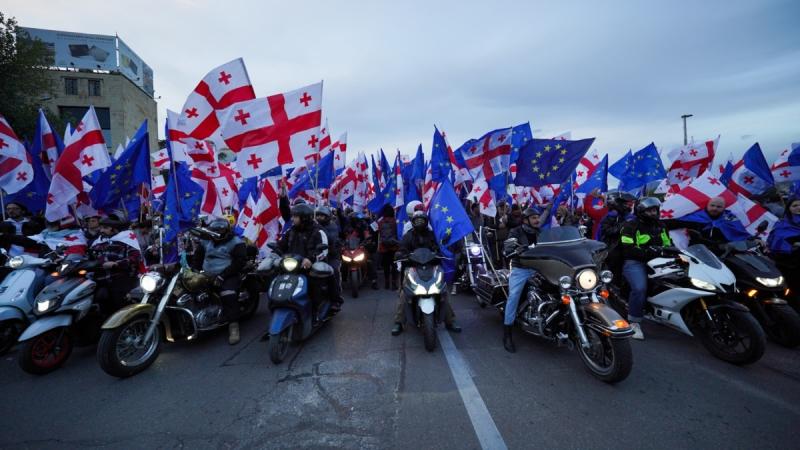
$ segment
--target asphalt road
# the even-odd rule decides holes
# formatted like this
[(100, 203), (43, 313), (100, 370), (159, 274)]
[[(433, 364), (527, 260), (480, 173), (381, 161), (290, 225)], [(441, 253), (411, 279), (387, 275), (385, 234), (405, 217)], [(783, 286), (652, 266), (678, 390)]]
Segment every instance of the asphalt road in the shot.
[(94, 348), (77, 349), (62, 370), (39, 378), (20, 371), (14, 352), (0, 359), (0, 448), (194, 448), (342, 448), (465, 449), (505, 445), (509, 448), (701, 448), (740, 449), (797, 448), (800, 431), (800, 350), (786, 350), (770, 343), (764, 359), (750, 367), (736, 367), (712, 358), (695, 340), (654, 324), (645, 324), (646, 342), (634, 342), (634, 369), (628, 380), (610, 387), (587, 373), (576, 353), (517, 333), (517, 354), (504, 352), (501, 341), (501, 323), (498, 312), (479, 309), (471, 296), (457, 295), (453, 301), (463, 332), (439, 338), (446, 347), (452, 342), (447, 355), (440, 345), (432, 354), (424, 350), (421, 333), (413, 329), (393, 338), (390, 333), (395, 293), (367, 290), (359, 299), (348, 299), (341, 314), (307, 342), (292, 349), (287, 363), (273, 366), (260, 339), (268, 318), (266, 308), (243, 326), (241, 344), (229, 347), (225, 333), (212, 334), (192, 343), (167, 345), (153, 367), (132, 379), (120, 380), (109, 377), (97, 365)]

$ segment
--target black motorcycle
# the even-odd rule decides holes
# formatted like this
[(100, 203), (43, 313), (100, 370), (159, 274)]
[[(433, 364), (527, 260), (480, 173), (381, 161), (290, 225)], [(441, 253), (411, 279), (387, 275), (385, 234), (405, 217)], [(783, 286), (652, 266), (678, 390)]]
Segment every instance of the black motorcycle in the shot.
[[(518, 256), (523, 267), (537, 270), (528, 280), (521, 295), (516, 318), (516, 325), (525, 332), (559, 344), (563, 343), (576, 347), (585, 367), (597, 378), (610, 384), (624, 380), (632, 370), (633, 358), (629, 338), (633, 333), (629, 323), (604, 302), (610, 296), (606, 285), (612, 281), (611, 271), (598, 272), (606, 253), (604, 244), (583, 238), (577, 227), (563, 226), (545, 230), (540, 234), (536, 245), (519, 248), (515, 238), (507, 240), (504, 247), (509, 258)], [(493, 275), (494, 281), (483, 280), (477, 296), (479, 304), (490, 304), (503, 313), (507, 297), (508, 271), (500, 270)]]
[(724, 244), (719, 247), (722, 252), (721, 259), (724, 263), (736, 276), (740, 297), (739, 301), (749, 308), (751, 312), (761, 325), (768, 337), (780, 345), (788, 347), (797, 347), (800, 343), (800, 316), (791, 306), (785, 297), (787, 288), (784, 276), (778, 269), (775, 264), (760, 251), (759, 246), (756, 241), (741, 241)]
[(443, 321), (442, 295), (446, 295), (447, 287), (444, 278), (444, 273), (440, 264), (441, 257), (427, 248), (419, 248), (406, 255), (398, 255), (397, 261), (403, 263), (405, 269), (401, 287), (403, 289), (406, 300), (406, 311), (411, 313), (413, 323), (422, 330), (426, 350), (433, 351), (436, 345), (435, 327)]

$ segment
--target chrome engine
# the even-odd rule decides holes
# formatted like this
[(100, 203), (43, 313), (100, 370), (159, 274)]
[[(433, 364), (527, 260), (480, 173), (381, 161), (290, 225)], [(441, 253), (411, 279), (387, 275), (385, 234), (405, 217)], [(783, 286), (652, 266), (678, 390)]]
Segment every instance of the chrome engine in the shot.
[(523, 321), (522, 325), (522, 329), (529, 333), (544, 337), (548, 337), (546, 330), (547, 325), (558, 315), (557, 302), (548, 296), (542, 297), (536, 289), (529, 289), (523, 309), (522, 314)]

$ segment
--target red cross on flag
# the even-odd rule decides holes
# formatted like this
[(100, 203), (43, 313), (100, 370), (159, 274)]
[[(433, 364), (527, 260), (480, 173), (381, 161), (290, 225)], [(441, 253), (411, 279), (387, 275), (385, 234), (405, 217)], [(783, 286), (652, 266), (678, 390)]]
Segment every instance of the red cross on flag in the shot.
[(285, 93), (239, 103), (229, 108), (223, 115), (222, 135), (229, 148), (237, 153), (237, 165), (242, 176), (246, 178), (259, 175), (278, 165), (292, 167), (304, 165), (305, 157), (317, 149), (319, 141), (321, 116), (322, 82)]
[(281, 216), (279, 205), (278, 195), (270, 179), (263, 179), (261, 188), (254, 212), (254, 216), (259, 224), (263, 227), (267, 226), (273, 222), (277, 221)]
[(47, 176), (51, 178), (55, 165), (55, 163), (59, 156), (55, 136), (45, 115), (42, 109), (39, 109), (39, 118), (40, 128), (36, 131), (40, 134), (40, 138), (42, 145), (40, 157), (44, 169)]
[(256, 207), (255, 201), (253, 200), (252, 196), (248, 196), (246, 203), (238, 217), (237, 223), (237, 227), (242, 230), (242, 236), (252, 242), (256, 242), (261, 227), (255, 219), (254, 211)]
[[(737, 194), (737, 201), (729, 209), (742, 223), (750, 234), (759, 238), (766, 239), (774, 226), (780, 219), (761, 206), (741, 194)], [(757, 229), (766, 220), (767, 226), (760, 234)]]
[(164, 177), (158, 174), (151, 176), (151, 192), (154, 198), (160, 198), (166, 190), (166, 186), (165, 182)]
[[(305, 156), (306, 166), (309, 168), (318, 163), (321, 157), (326, 150), (330, 149), (332, 143), (331, 140), (328, 123), (326, 118), (323, 126), (320, 130), (317, 146), (317, 151), (311, 153)], [(312, 135), (312, 142), (317, 139), (317, 136)]]
[(217, 192), (220, 207), (224, 210), (231, 209), (238, 209), (238, 189), (235, 180), (234, 172), (230, 168), (220, 165), (220, 176), (213, 178), (213, 182)]
[(346, 132), (340, 136), (338, 140), (331, 145), (331, 149), (334, 153), (334, 173), (337, 173), (345, 168), (346, 162), (347, 136)]
[(169, 165), (170, 161), (168, 153), (165, 148), (151, 154), (151, 159), (155, 168), (161, 170), (161, 169), (165, 170), (169, 169)]
[(52, 250), (56, 250), (59, 246), (63, 246), (65, 255), (73, 254), (82, 255), (86, 254), (87, 242), (83, 233), (81, 230), (63, 230), (54, 232), (46, 232), (28, 237), (34, 241), (45, 245)]
[(353, 202), (354, 209), (358, 211), (364, 210), (371, 197), (370, 196), (370, 184), (369, 167), (366, 156), (363, 152), (359, 152), (359, 154), (355, 164), (357, 183), (355, 187)]
[(749, 196), (759, 195), (763, 193), (772, 186), (774, 186), (774, 179), (770, 167), (766, 161), (758, 143), (749, 148), (745, 153), (740, 161), (733, 165), (733, 171), (728, 184), (728, 188), (735, 193), (740, 193)]
[(489, 188), (486, 179), (482, 178), (474, 181), (471, 192), (468, 194), (467, 198), (480, 204), (480, 213), (491, 217), (496, 217), (496, 210), (494, 194)]
[(217, 115), (216, 111), (224, 110), (239, 102), (255, 99), (255, 94), (244, 63), (242, 58), (238, 58), (211, 70), (198, 84), (190, 94), (179, 114), (175, 128), (196, 139), (203, 140), (208, 138), (219, 129), (222, 115)]
[(729, 190), (721, 183), (717, 177), (713, 176), (709, 173), (695, 179), (685, 187), (678, 192), (668, 197), (661, 206), (661, 219), (670, 219), (682, 217), (705, 207), (710, 199), (714, 197), (721, 197), (725, 200), (726, 206), (734, 205), (737, 198), (735, 194)]
[(436, 190), (438, 189), (439, 183), (432, 180), (432, 169), (430, 163), (426, 169), (425, 174), (425, 178), (423, 186), (423, 204), (426, 210), (427, 210), (431, 200)]
[(33, 179), (34, 174), (29, 154), (10, 126), (6, 119), (0, 114), (0, 188), (8, 194), (12, 194), (17, 192), (29, 184)]
[(466, 147), (463, 154), (467, 170), (473, 179), (476, 180), (483, 178), (489, 180), (495, 176), (508, 171), (509, 165), (511, 146), (511, 135), (512, 127), (491, 132)]
[(75, 127), (73, 133), (65, 137), (64, 150), (56, 163), (52, 180), (48, 194), (45, 215), (48, 221), (56, 221), (70, 214), (68, 205), (75, 203), (76, 197), (84, 191), (83, 178), (95, 172), (109, 167), (111, 162), (94, 108), (90, 106), (83, 118)]
[(793, 143), (791, 151), (788, 149), (782, 150), (778, 157), (771, 167), (771, 171), (774, 179), (777, 182), (791, 182), (800, 180), (800, 143)]
[(111, 242), (117, 242), (122, 243), (140, 252), (140, 245), (138, 239), (136, 235), (133, 231), (129, 230), (124, 230), (113, 236), (109, 238), (103, 237), (98, 238), (92, 243), (91, 248), (101, 244)]
[(592, 149), (580, 161), (576, 169), (575, 182), (574, 186), (576, 188), (585, 182), (594, 171), (596, 167), (600, 162), (602, 158), (601, 158), (597, 149)]
[(690, 183), (694, 179), (704, 174), (712, 164), (718, 143), (719, 137), (715, 139), (702, 142), (692, 142), (685, 146), (671, 150), (666, 156), (673, 161), (667, 173), (667, 177), (661, 184), (657, 192), (667, 192), (674, 193), (679, 191)]

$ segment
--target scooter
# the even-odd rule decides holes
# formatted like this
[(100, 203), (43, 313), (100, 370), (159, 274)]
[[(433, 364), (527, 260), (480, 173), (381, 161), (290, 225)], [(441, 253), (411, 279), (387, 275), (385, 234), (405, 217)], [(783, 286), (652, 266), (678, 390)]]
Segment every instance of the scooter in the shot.
[[(751, 364), (759, 360), (765, 351), (766, 339), (764, 331), (747, 307), (737, 302), (736, 277), (704, 244), (696, 244), (684, 250), (672, 249), (676, 257), (659, 257), (648, 261), (648, 295), (645, 305), (645, 318), (672, 328), (690, 336), (697, 336), (710, 353), (721, 360), (739, 365)], [(627, 299), (627, 285), (619, 295)]]
[(72, 255), (62, 261), (57, 271), (50, 274), (57, 279), (48, 285), (36, 296), (33, 311), (36, 319), (22, 334), (19, 338), (20, 347), (18, 361), (21, 368), (28, 373), (40, 375), (54, 371), (66, 362), (75, 345), (91, 345), (98, 341), (103, 317), (95, 300), (96, 283), (91, 278), (91, 273), (100, 267), (95, 261), (87, 261), (84, 257)]
[(4, 265), (11, 271), (0, 284), (0, 355), (7, 353), (16, 343), (21, 333), (37, 318), (33, 313), (34, 299), (45, 285), (49, 272), (50, 266), (55, 265), (58, 255), (55, 251), (42, 258), (35, 257), (28, 255), (11, 256)]
[[(275, 364), (279, 364), (285, 359), (291, 343), (305, 340), (334, 316), (331, 306), (328, 283), (323, 281), (333, 276), (333, 268), (323, 261), (315, 261), (308, 270), (302, 268), (301, 263), (303, 259), (300, 255), (288, 254), (280, 255), (275, 242), (267, 245), (274, 252), (261, 262), (257, 270), (266, 274), (271, 272), (275, 274), (268, 290), (268, 304), (271, 316), (268, 332), (268, 351), (271, 361)], [(327, 249), (327, 245), (321, 244), (317, 250), (321, 252)], [(318, 299), (316, 303), (313, 299)]]
[(781, 345), (787, 347), (797, 347), (800, 343), (800, 316), (791, 306), (786, 298), (787, 288), (784, 276), (770, 259), (762, 254), (756, 241), (741, 241), (724, 244), (719, 248), (723, 252), (721, 258), (725, 264), (735, 275), (740, 293), (740, 300), (760, 323), (769, 338)]
[(359, 294), (359, 289), (363, 282), (366, 262), (366, 250), (361, 244), (359, 238), (352, 236), (347, 239), (346, 247), (342, 251), (342, 260), (345, 267), (352, 297), (357, 298)]
[(446, 295), (446, 285), (440, 261), (442, 258), (429, 249), (422, 247), (413, 251), (404, 258), (399, 258), (395, 261), (403, 264), (406, 268), (403, 278), (401, 289), (403, 289), (406, 300), (405, 311), (410, 312), (414, 324), (423, 331), (425, 349), (430, 352), (434, 350), (436, 345), (436, 337), (435, 328), (442, 320), (443, 309), (441, 304), (442, 295)]

